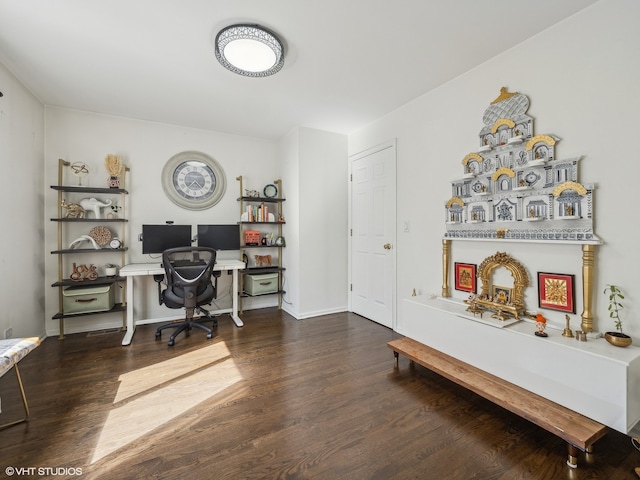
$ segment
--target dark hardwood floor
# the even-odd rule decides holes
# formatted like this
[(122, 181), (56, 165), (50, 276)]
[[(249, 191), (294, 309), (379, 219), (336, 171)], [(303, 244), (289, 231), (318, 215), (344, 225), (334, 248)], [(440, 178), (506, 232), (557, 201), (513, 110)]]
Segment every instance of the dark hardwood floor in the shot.
[[(29, 422), (0, 431), (0, 478), (8, 477), (6, 467), (15, 467), (13, 478), (160, 479), (436, 479), (634, 479), (633, 467), (640, 465), (640, 453), (633, 448), (629, 438), (613, 430), (596, 443), (593, 455), (581, 454), (577, 471), (566, 466), (566, 445), (555, 436), (436, 375), (401, 358), (399, 368), (394, 370), (393, 355), (385, 344), (398, 334), (354, 314), (343, 313), (299, 321), (276, 309), (244, 312), (245, 328), (236, 328), (227, 316), (222, 316), (215, 337), (208, 341), (200, 330), (179, 338), (173, 348), (154, 338), (154, 325), (138, 327), (131, 346), (121, 347), (122, 332), (70, 335), (63, 341), (50, 337), (20, 363), (32, 415)], [(2, 422), (19, 413), (19, 399), (14, 373), (1, 377)]]

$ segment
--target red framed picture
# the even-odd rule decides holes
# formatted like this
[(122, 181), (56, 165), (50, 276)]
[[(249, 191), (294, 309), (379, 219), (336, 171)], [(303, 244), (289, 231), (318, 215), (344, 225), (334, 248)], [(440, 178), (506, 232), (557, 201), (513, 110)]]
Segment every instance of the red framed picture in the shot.
[(572, 313), (576, 313), (575, 300), (575, 276), (570, 274), (558, 274), (542, 272), (538, 272), (538, 283), (539, 307), (549, 309)]
[(476, 271), (476, 265), (467, 263), (455, 262), (454, 266), (455, 268), (454, 272), (455, 276), (455, 289), (466, 292), (475, 293), (477, 288)]

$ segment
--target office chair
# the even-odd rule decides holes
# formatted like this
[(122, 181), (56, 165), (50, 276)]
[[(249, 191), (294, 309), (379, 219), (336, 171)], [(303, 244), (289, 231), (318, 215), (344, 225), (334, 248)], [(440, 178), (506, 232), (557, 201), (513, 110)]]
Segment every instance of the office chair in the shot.
[[(188, 332), (194, 327), (206, 331), (208, 340), (212, 338), (214, 329), (217, 325), (217, 320), (213, 319), (210, 314), (202, 305), (210, 304), (216, 296), (216, 285), (212, 284), (213, 269), (216, 258), (216, 251), (210, 248), (200, 247), (180, 247), (165, 250), (162, 255), (163, 266), (165, 270), (166, 288), (162, 291), (160, 283), (163, 277), (157, 278), (159, 291), (159, 302), (172, 309), (185, 308), (186, 316), (184, 321), (172, 322), (158, 327), (155, 335), (158, 340), (163, 330), (169, 328), (175, 328), (168, 341), (168, 346), (174, 346), (177, 335), (184, 331)], [(209, 327), (200, 323), (200, 319), (194, 321), (194, 314), (196, 310), (208, 319), (213, 321), (213, 328)]]

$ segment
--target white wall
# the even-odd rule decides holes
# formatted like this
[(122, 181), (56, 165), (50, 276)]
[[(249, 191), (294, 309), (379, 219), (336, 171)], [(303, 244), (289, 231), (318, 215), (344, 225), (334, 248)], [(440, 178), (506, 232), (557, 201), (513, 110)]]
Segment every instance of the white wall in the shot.
[(0, 237), (0, 264), (4, 276), (0, 293), (2, 312), (0, 316), (0, 339), (4, 338), (5, 330), (12, 327), (13, 337), (44, 336), (44, 305), (43, 258), (47, 249), (43, 231), (44, 212), (43, 189), (44, 177), (43, 173), (44, 109), (40, 102), (0, 63), (0, 90), (4, 94), (0, 99), (0, 159), (4, 173), (0, 196), (3, 207), (3, 233)]
[[(442, 280), (441, 256), (444, 227), (444, 204), (451, 196), (450, 181), (463, 174), (461, 161), (467, 153), (477, 150), (484, 109), (497, 97), (501, 86), (527, 95), (531, 103), (528, 113), (534, 118), (535, 133), (554, 134), (562, 139), (556, 147), (557, 159), (584, 155), (579, 181), (595, 183), (595, 231), (606, 243), (596, 250), (595, 300), (596, 330), (613, 330), (602, 291), (607, 283), (616, 283), (626, 291), (625, 328), (640, 343), (640, 283), (637, 272), (640, 256), (637, 244), (638, 232), (635, 219), (637, 183), (635, 154), (637, 129), (640, 124), (640, 97), (637, 93), (637, 79), (640, 75), (640, 64), (636, 61), (640, 32), (636, 24), (640, 14), (640, 3), (635, 0), (603, 0), (549, 29), (393, 112), (349, 137), (349, 152), (354, 153), (392, 138), (397, 138), (398, 191), (397, 272), (399, 301), (409, 296), (413, 288), (426, 295), (440, 293)], [(461, 242), (453, 242), (452, 260), (476, 263), (498, 251), (506, 251), (526, 265), (532, 284), (525, 296), (529, 310), (537, 309), (537, 272), (573, 273), (579, 282), (581, 275), (581, 252), (580, 247)], [(550, 322), (564, 326), (564, 313), (544, 310)], [(577, 314), (572, 316), (572, 327), (578, 328), (582, 306), (579, 283)], [(398, 309), (398, 330), (402, 331), (404, 318)], [(403, 221), (410, 221), (411, 232), (402, 232)]]
[[(143, 224), (163, 223), (169, 219), (178, 224), (191, 224), (194, 236), (197, 224), (216, 223), (236, 223), (239, 218), (239, 184), (235, 177), (242, 175), (245, 188), (262, 190), (265, 184), (272, 183), (280, 171), (275, 141), (230, 135), (220, 133), (51, 107), (47, 107), (45, 113), (46, 118), (45, 179), (45, 248), (48, 254), (56, 246), (57, 224), (47, 220), (56, 216), (57, 193), (48, 187), (57, 182), (57, 166), (59, 157), (71, 162), (82, 161), (88, 164), (91, 174), (83, 180), (83, 185), (106, 187), (105, 156), (110, 153), (118, 154), (131, 169), (126, 186), (130, 194), (127, 198), (128, 262), (161, 261), (141, 253), (141, 243), (137, 239)], [(193, 211), (182, 209), (171, 202), (162, 190), (161, 173), (165, 162), (175, 154), (187, 150), (202, 151), (218, 161), (226, 173), (227, 183), (226, 191), (220, 203), (207, 210)], [(136, 296), (135, 306), (136, 318), (144, 319), (173, 315), (177, 313), (158, 305), (156, 284), (148, 277), (138, 291), (146, 294)], [(98, 315), (65, 321), (66, 333), (121, 326), (121, 315)], [(226, 309), (231, 306), (230, 277), (223, 275), (219, 282), (218, 305)], [(57, 263), (54, 255), (45, 255), (44, 286), (50, 286), (57, 277)], [(46, 319), (58, 312), (57, 288), (45, 288), (46, 298)], [(273, 295), (244, 301), (244, 307), (248, 309), (276, 305), (278, 300)], [(89, 255), (80, 257), (81, 263), (92, 262), (101, 265), (107, 262), (107, 257)], [(48, 320), (46, 324), (47, 335), (58, 334), (58, 321)], [(64, 183), (73, 186), (78, 181), (69, 174)], [(67, 263), (79, 258), (63, 257)], [(88, 224), (85, 228), (87, 232), (95, 224)], [(230, 252), (220, 252), (221, 258)]]
[(300, 206), (298, 199), (300, 195), (299, 178), (300, 174), (299, 151), (299, 135), (298, 128), (294, 128), (291, 132), (284, 136), (279, 143), (280, 168), (282, 181), (282, 196), (287, 199), (283, 204), (283, 210), (286, 223), (284, 227), (284, 235), (287, 245), (283, 252), (283, 265), (286, 269), (284, 273), (284, 283), (283, 288), (286, 292), (283, 296), (282, 308), (294, 317), (299, 319), (300, 303), (300, 290), (299, 286), (300, 276), (300, 230), (299, 226)]
[(347, 137), (336, 133), (298, 127), (284, 137), (281, 143), (283, 180), (288, 185), (286, 207), (287, 217), (287, 247), (284, 253), (286, 271), (285, 300), (282, 307), (296, 318), (305, 318), (347, 310), (347, 304), (347, 162)]

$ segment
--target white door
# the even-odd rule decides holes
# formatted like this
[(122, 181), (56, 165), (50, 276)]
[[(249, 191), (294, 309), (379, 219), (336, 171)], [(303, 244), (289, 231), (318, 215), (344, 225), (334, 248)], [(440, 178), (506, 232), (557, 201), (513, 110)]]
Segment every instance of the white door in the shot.
[(350, 157), (351, 165), (351, 246), (350, 250), (351, 262), (351, 310), (356, 313), (393, 329), (395, 318), (395, 285), (396, 281), (395, 262), (396, 188), (396, 148), (395, 140)]

